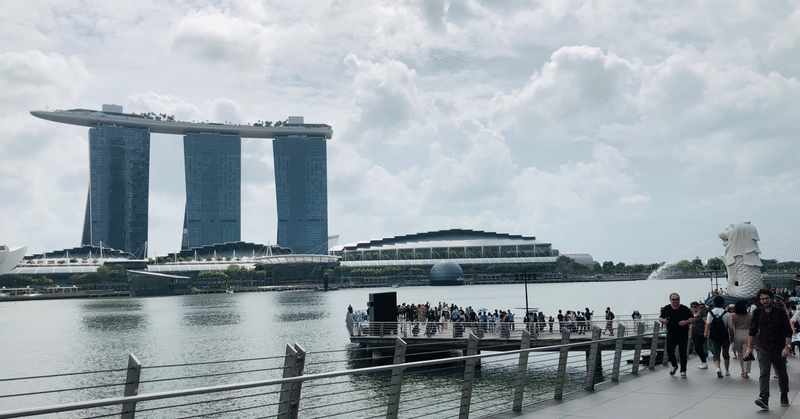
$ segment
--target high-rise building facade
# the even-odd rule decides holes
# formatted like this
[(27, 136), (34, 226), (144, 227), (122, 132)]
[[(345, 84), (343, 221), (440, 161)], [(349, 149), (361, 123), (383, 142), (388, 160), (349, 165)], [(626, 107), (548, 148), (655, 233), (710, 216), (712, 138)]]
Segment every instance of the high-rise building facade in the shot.
[(332, 127), (325, 124), (304, 123), (303, 116), (291, 116), (283, 123), (226, 124), (176, 121), (173, 116), (151, 113), (123, 113), (123, 106), (105, 104), (101, 111), (84, 109), (30, 111), (33, 116), (55, 122), (90, 127), (90, 186), (87, 199), (82, 244), (108, 247), (146, 257), (145, 246), (147, 242), (150, 134), (184, 135), (186, 198), (181, 245), (182, 249), (239, 241), (241, 236), (241, 138), (273, 139), (278, 220), (278, 244), (299, 253), (325, 254), (328, 247), (327, 182), (326, 141), (333, 137)]
[(278, 245), (290, 248), (296, 253), (305, 254), (323, 254), (327, 253), (328, 231), (327, 174), (326, 139), (322, 136), (276, 136), (273, 142), (274, 164), (278, 222)]
[(140, 257), (145, 257), (148, 234), (149, 169), (150, 157), (150, 131), (145, 128), (132, 128), (117, 126), (98, 125), (89, 129), (90, 173), (90, 183), (83, 232), (82, 245), (100, 245), (132, 253)]
[(238, 135), (230, 135), (214, 133), (187, 133), (184, 138), (184, 150), (186, 189), (186, 202), (182, 243), (182, 249), (187, 249), (228, 242), (240, 241), (241, 235), (241, 139)]

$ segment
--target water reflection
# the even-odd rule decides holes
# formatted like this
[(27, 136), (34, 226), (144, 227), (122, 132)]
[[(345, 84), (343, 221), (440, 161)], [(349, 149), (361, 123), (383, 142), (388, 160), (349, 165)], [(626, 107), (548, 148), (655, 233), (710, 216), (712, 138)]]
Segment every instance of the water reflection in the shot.
[(225, 312), (217, 312), (207, 311), (209, 312), (197, 313), (191, 313), (185, 314), (182, 320), (183, 325), (188, 326), (227, 326), (239, 324), (242, 320), (241, 316), (237, 313)]
[(181, 305), (186, 309), (182, 314), (182, 324), (186, 326), (230, 326), (240, 324), (243, 320), (238, 305), (236, 297), (224, 294), (208, 294), (210, 295), (191, 296), (191, 298), (184, 298)]
[(97, 301), (89, 300), (85, 301), (81, 306), (83, 327), (90, 331), (116, 332), (136, 330), (146, 328), (148, 324), (148, 318), (143, 309), (143, 305), (141, 301), (132, 299), (110, 299)]
[(148, 321), (146, 316), (142, 314), (101, 314), (103, 315), (87, 316), (83, 317), (83, 324), (85, 328), (91, 331), (120, 332), (134, 330), (142, 328), (146, 328)]
[(82, 310), (88, 312), (106, 312), (113, 311), (117, 312), (122, 311), (138, 311), (142, 310), (143, 302), (137, 299), (106, 299), (102, 300), (84, 300), (84, 304), (80, 305)]
[(321, 320), (326, 318), (331, 314), (327, 304), (325, 293), (319, 292), (284, 292), (276, 295), (275, 302), (281, 309), (275, 316), (275, 321), (280, 323), (291, 322), (296, 322), (312, 320)]

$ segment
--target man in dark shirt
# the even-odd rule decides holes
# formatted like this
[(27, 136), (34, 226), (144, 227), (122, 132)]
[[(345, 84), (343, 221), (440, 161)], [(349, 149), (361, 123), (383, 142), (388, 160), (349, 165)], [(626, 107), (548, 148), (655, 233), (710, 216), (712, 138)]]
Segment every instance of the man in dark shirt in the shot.
[(686, 378), (688, 347), (688, 338), (689, 326), (693, 321), (693, 314), (691, 310), (684, 305), (680, 304), (680, 296), (676, 293), (670, 294), (670, 305), (663, 307), (658, 321), (666, 326), (667, 332), (666, 348), (668, 356), (673, 368), (669, 373), (674, 376), (678, 368), (675, 352), (676, 345), (680, 353), (680, 366), (681, 378)]
[(789, 388), (786, 361), (789, 356), (792, 332), (787, 313), (781, 308), (774, 304), (773, 293), (767, 289), (760, 289), (755, 297), (762, 305), (753, 312), (748, 341), (748, 345), (745, 355), (750, 357), (756, 342), (760, 372), (759, 379), (760, 389), (759, 398), (754, 402), (763, 409), (768, 410), (770, 370), (773, 366), (778, 375), (781, 394), (781, 406), (789, 406), (788, 393)]

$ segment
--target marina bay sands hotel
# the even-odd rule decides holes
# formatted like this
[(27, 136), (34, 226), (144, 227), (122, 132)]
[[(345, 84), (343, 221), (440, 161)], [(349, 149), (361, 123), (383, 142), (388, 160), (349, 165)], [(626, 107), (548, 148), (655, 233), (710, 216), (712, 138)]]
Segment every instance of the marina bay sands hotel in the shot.
[(172, 117), (149, 114), (125, 114), (119, 105), (103, 105), (102, 111), (79, 109), (51, 111), (30, 111), (36, 117), (56, 122), (89, 127), (90, 182), (87, 200), (82, 240), (82, 245), (103, 245), (145, 258), (148, 237), (150, 133), (184, 135), (186, 200), (181, 248), (185, 249), (241, 240), (241, 138), (273, 138), (274, 169), (278, 220), (278, 244), (300, 254), (323, 254), (327, 252), (328, 228), (326, 140), (332, 138), (332, 127), (324, 124), (305, 124), (302, 117), (291, 117), (281, 125), (262, 124), (246, 125), (174, 121)]

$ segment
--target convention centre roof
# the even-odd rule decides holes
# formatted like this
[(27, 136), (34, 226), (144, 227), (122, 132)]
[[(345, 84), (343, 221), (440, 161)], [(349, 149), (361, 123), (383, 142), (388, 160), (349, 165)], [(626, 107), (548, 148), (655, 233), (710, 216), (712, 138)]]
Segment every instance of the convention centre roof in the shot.
[(549, 247), (551, 243), (539, 242), (534, 236), (514, 235), (506, 233), (485, 232), (480, 230), (460, 229), (450, 229), (412, 234), (379, 239), (332, 247), (331, 251), (337, 253), (342, 252), (386, 250), (397, 249), (457, 247), (475, 247), (514, 246), (535, 246)]

